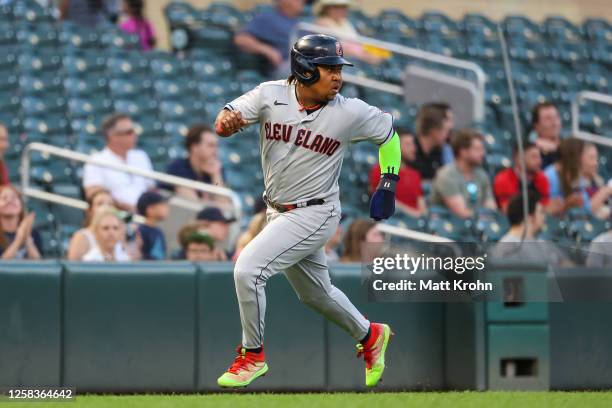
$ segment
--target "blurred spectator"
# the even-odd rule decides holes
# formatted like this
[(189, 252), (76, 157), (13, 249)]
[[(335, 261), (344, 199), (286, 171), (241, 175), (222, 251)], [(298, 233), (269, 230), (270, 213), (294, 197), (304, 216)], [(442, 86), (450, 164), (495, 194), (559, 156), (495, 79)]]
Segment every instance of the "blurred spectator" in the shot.
[(304, 0), (276, 0), (276, 6), (273, 10), (264, 12), (254, 17), (242, 31), (237, 33), (234, 38), (235, 44), (243, 50), (250, 53), (262, 55), (270, 62), (273, 70), (276, 70), (274, 76), (283, 77), (287, 76), (290, 71), (289, 60), (289, 54), (290, 46), (289, 42), (291, 33), (295, 26), (298, 22), (304, 8)]
[(606, 213), (605, 205), (612, 192), (612, 188), (604, 185), (591, 196), (589, 195), (587, 178), (597, 173), (597, 153), (594, 145), (575, 138), (562, 140), (559, 147), (559, 161), (544, 170), (549, 182), (551, 199), (559, 199), (561, 203), (561, 213), (573, 208), (582, 208), (597, 216)]
[(381, 62), (380, 58), (368, 52), (361, 44), (350, 41), (351, 37), (356, 37), (360, 35), (348, 18), (348, 13), (351, 0), (318, 0), (313, 7), (313, 13), (316, 17), (315, 24), (326, 28), (332, 30), (332, 34), (338, 36), (341, 40), (345, 57), (354, 57), (372, 64), (377, 64)]
[(26, 213), (23, 201), (21, 195), (15, 188), (10, 185), (4, 185), (0, 187), (0, 248), (2, 251), (2, 259), (22, 259), (37, 260), (42, 258), (42, 240), (38, 231), (33, 227), (35, 219), (35, 213)]
[(187, 235), (181, 243), (182, 249), (186, 260), (193, 262), (198, 262), (215, 261), (214, 246), (214, 241), (212, 237), (205, 232), (201, 231), (193, 231)]
[(103, 23), (116, 21), (118, 10), (118, 0), (58, 0), (58, 7), (60, 14), (60, 19), (85, 27), (94, 28), (98, 25)]
[(545, 213), (538, 194), (535, 190), (529, 190), (527, 196), (528, 214), (526, 224), (524, 210), (523, 195), (519, 193), (511, 198), (507, 206), (507, 216), (511, 226), (509, 230), (492, 249), (488, 256), (506, 260), (510, 259), (528, 262), (545, 263), (560, 266), (572, 266), (568, 257), (551, 242), (543, 241), (535, 238), (545, 224)]
[[(227, 260), (223, 253), (216, 248), (216, 243), (213, 237), (197, 223), (191, 223), (183, 226), (178, 233), (178, 241), (181, 245), (181, 249), (175, 259), (186, 259), (193, 262), (202, 261), (223, 261)], [(192, 254), (187, 253), (191, 249)]]
[(237, 260), (240, 253), (247, 245), (251, 241), (261, 232), (266, 224), (267, 220), (266, 213), (264, 212), (259, 212), (254, 215), (250, 221), (247, 230), (237, 239), (236, 249), (232, 258), (233, 262)]
[(4, 160), (4, 156), (6, 152), (10, 145), (9, 140), (8, 129), (4, 124), (0, 122), (0, 185), (6, 185), (10, 183), (9, 172)]
[(555, 162), (559, 159), (559, 147), (561, 140), (561, 119), (558, 111), (555, 105), (549, 102), (543, 102), (535, 105), (532, 110), (532, 119), (531, 124), (532, 130), (535, 134), (531, 136), (540, 150), (542, 158), (542, 167), (544, 169)]
[(139, 36), (142, 50), (150, 50), (156, 45), (156, 40), (154, 30), (152, 25), (144, 16), (144, 0), (123, 0), (122, 9), (126, 16), (125, 20), (119, 23), (120, 29), (130, 34), (135, 34)]
[(607, 219), (610, 215), (610, 209), (609, 202), (612, 191), (612, 186), (606, 185), (605, 180), (598, 174), (599, 166), (599, 159), (597, 147), (591, 143), (586, 143), (584, 149), (581, 160), (581, 173), (585, 183), (587, 195), (589, 196), (594, 215), (601, 219)]
[(123, 261), (130, 261), (129, 255), (123, 251), (117, 251), (117, 247), (124, 241), (125, 225), (119, 213), (115, 208), (104, 206), (95, 211), (92, 219), (91, 226), (95, 241), (87, 253), (83, 255), (81, 261), (94, 262)]
[[(94, 213), (99, 209), (105, 207), (114, 207), (114, 201), (108, 190), (100, 189), (92, 194), (88, 199), (88, 208), (85, 213), (85, 219), (82, 228), (74, 233), (70, 241), (67, 254), (67, 260), (72, 261), (81, 260), (84, 255), (95, 245), (95, 238), (91, 227), (91, 223)], [(124, 251), (122, 244), (119, 242), (115, 251), (121, 252)]]
[[(189, 129), (185, 139), (185, 147), (188, 152), (188, 157), (175, 160), (169, 164), (166, 171), (168, 174), (218, 186), (223, 186), (223, 171), (221, 163), (218, 157), (218, 137), (207, 124), (196, 124)], [(186, 187), (176, 186), (174, 189), (176, 193), (186, 198), (194, 200), (202, 199), (210, 201), (209, 194), (194, 190)], [(162, 188), (171, 189), (174, 187), (163, 183)]]
[(435, 176), (437, 169), (443, 165), (451, 162), (452, 158), (450, 154), (445, 153), (447, 143), (454, 124), (454, 116), (448, 105), (443, 103), (430, 103), (422, 106), (417, 116), (416, 123), (416, 130), (417, 134), (415, 159), (410, 163), (412, 167), (418, 171), (424, 180), (432, 180)]
[(169, 206), (166, 198), (157, 192), (153, 191), (147, 191), (141, 195), (137, 203), (137, 209), (139, 214), (145, 217), (145, 223), (139, 225), (138, 230), (139, 235), (142, 242), (141, 247), (141, 255), (143, 260), (163, 260), (167, 258), (167, 248), (164, 234), (158, 226), (160, 222), (166, 219), (169, 213)]
[(487, 174), (482, 167), (482, 163), (484, 156), (483, 136), (472, 129), (461, 129), (453, 136), (452, 143), (453, 152), (455, 157), (455, 162), (444, 166), (437, 174), (432, 186), (431, 197), (431, 204), (444, 206), (457, 216), (464, 218), (471, 217), (474, 213), (475, 208), (479, 207), (496, 208), (489, 180)]
[[(495, 178), (493, 187), (496, 200), (498, 205), (505, 214), (511, 196), (512, 197), (521, 191), (521, 161), (519, 157), (518, 145), (514, 145), (513, 158), (514, 166), (500, 171)], [(536, 191), (539, 195), (541, 203), (545, 206), (549, 203), (549, 189), (548, 180), (542, 170), (540, 152), (535, 143), (530, 142), (526, 142), (523, 147), (527, 184), (527, 189)]]
[[(415, 217), (419, 217), (425, 214), (427, 210), (422, 188), (420, 174), (410, 166), (410, 162), (414, 162), (416, 155), (416, 149), (414, 137), (410, 132), (404, 129), (397, 129), (400, 139), (402, 160), (399, 172), (400, 180), (398, 181), (396, 197), (396, 207), (410, 215)], [(381, 170), (379, 164), (375, 164), (371, 169), (369, 177), (369, 191), (371, 195), (374, 192), (380, 180), (381, 174)]]
[(351, 223), (345, 235), (343, 243), (344, 248), (344, 252), (340, 260), (342, 262), (362, 262), (362, 250), (366, 249), (361, 246), (366, 243), (375, 244), (379, 244), (384, 242), (384, 237), (377, 227), (376, 223), (372, 220), (358, 219)]
[(586, 266), (600, 268), (608, 268), (612, 267), (612, 230), (611, 230), (597, 236), (591, 243), (588, 250), (588, 255), (586, 261)]
[(196, 217), (200, 229), (204, 230), (214, 239), (217, 246), (215, 249), (215, 253), (219, 260), (226, 260), (232, 257), (220, 248), (218, 246), (226, 241), (229, 235), (230, 224), (236, 220), (234, 219), (225, 217), (219, 208), (215, 207), (207, 207), (199, 212)]
[[(121, 113), (114, 113), (104, 119), (101, 129), (106, 141), (106, 147), (100, 152), (94, 154), (90, 157), (104, 162), (126, 165), (148, 171), (153, 171), (150, 159), (144, 151), (135, 149), (138, 138), (134, 125), (129, 115)], [(91, 164), (86, 164), (84, 168), (83, 181), (86, 197), (90, 197), (94, 191), (103, 188), (109, 190), (119, 208), (134, 212), (137, 200), (145, 191), (154, 185), (153, 180)]]

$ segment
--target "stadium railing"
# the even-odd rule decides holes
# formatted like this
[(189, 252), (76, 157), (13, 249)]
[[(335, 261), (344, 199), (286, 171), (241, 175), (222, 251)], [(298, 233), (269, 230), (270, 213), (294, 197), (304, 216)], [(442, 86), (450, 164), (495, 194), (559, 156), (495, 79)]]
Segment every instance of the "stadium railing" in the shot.
[[(242, 206), (239, 195), (229, 188), (216, 186), (154, 171), (149, 171), (122, 164), (116, 164), (103, 161), (86, 154), (42, 143), (35, 142), (27, 145), (23, 148), (20, 172), (21, 176), (21, 188), (25, 201), (29, 197), (53, 203), (83, 210), (87, 209), (88, 204), (84, 201), (30, 187), (31, 156), (33, 152), (39, 152), (44, 155), (55, 156), (70, 160), (103, 167), (151, 179), (171, 185), (184, 187), (228, 198), (232, 203), (233, 216), (237, 222), (233, 225), (239, 227), (242, 216)], [(193, 204), (183, 200), (175, 200), (174, 203), (189, 210), (193, 210)], [(138, 222), (140, 217), (136, 216), (134, 220)]]
[(572, 135), (580, 139), (597, 144), (612, 147), (612, 134), (602, 136), (586, 131), (580, 130), (580, 107), (582, 102), (587, 101), (591, 101), (609, 105), (612, 105), (612, 96), (610, 95), (592, 91), (582, 91), (577, 93), (571, 105), (572, 121)]
[[(293, 44), (299, 38), (299, 34), (303, 32), (313, 32), (335, 36), (341, 39), (348, 40), (361, 44), (382, 49), (392, 53), (410, 57), (416, 59), (460, 69), (471, 72), (475, 75), (477, 89), (476, 96), (476, 101), (474, 105), (475, 121), (480, 121), (484, 119), (486, 75), (482, 68), (477, 64), (473, 62), (430, 52), (394, 43), (384, 41), (369, 37), (359, 36), (349, 36), (343, 35), (330, 28), (324, 27), (311, 23), (302, 22), (297, 24), (291, 35), (290, 43)], [(399, 85), (360, 76), (348, 74), (343, 74), (343, 79), (347, 82), (352, 83), (390, 93), (403, 96), (405, 92), (404, 87)], [(461, 85), (466, 81), (457, 77), (457, 84)]]

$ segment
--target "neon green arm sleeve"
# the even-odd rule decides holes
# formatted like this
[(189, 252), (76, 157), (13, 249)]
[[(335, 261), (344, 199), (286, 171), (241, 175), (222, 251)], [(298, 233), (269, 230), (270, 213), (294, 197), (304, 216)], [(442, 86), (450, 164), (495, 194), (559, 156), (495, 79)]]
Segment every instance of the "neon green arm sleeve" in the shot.
[(391, 173), (397, 175), (399, 171), (401, 160), (401, 153), (399, 135), (395, 132), (391, 138), (383, 145), (379, 147), (379, 162), (381, 170), (381, 174), (387, 173)]

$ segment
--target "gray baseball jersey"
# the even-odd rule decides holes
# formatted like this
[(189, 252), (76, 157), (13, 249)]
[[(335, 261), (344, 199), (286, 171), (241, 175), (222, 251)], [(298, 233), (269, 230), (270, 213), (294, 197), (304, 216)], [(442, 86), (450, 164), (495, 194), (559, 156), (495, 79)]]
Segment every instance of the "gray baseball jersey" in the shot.
[(318, 198), (329, 200), (338, 197), (338, 180), (345, 150), (349, 143), (368, 139), (379, 145), (389, 140), (393, 132), (393, 121), (391, 115), (358, 99), (348, 98), (338, 95), (333, 100), (311, 114), (301, 110), (295, 94), (295, 85), (289, 85), (285, 79), (263, 83), (225, 106), (226, 109), (240, 111), (246, 121), (260, 123), (260, 148), (266, 194), (272, 201), (286, 204)]
[(389, 140), (393, 132), (391, 115), (356, 99), (350, 99), (337, 95), (334, 100), (311, 113), (301, 110), (295, 94), (295, 87), (282, 80), (264, 83), (228, 104), (225, 109), (240, 111), (247, 121), (260, 123), (260, 146), (266, 194), (270, 200), (284, 204), (292, 204), (313, 199), (324, 199), (324, 204), (304, 207), (281, 213), (268, 208), (268, 224), (242, 251), (236, 263), (234, 276), (242, 326), (242, 346), (255, 349), (263, 344), (264, 321), (266, 304), (265, 287), (267, 280), (279, 272), (284, 272), (300, 299), (348, 332), (358, 341), (368, 332), (369, 322), (341, 291), (331, 284), (323, 247), (336, 230), (340, 219), (340, 211), (338, 179), (345, 149), (350, 142), (368, 139), (380, 145)]

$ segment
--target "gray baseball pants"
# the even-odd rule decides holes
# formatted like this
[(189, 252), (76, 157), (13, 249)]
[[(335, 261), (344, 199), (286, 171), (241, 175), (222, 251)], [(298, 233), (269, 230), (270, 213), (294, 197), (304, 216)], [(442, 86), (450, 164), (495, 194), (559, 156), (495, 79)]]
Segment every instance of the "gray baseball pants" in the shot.
[(338, 225), (340, 217), (340, 206), (338, 202), (330, 202), (325, 204), (299, 208), (283, 213), (268, 209), (268, 223), (264, 228), (241, 252), (235, 266), (234, 277), (242, 327), (242, 345), (246, 348), (256, 348), (262, 346), (264, 336), (266, 300), (265, 289), (267, 279), (279, 272), (284, 272), (300, 301), (314, 309), (345, 330), (356, 340), (360, 340), (367, 334), (370, 323), (355, 307), (341, 291), (331, 284), (324, 248), (325, 244), (334, 233)]

